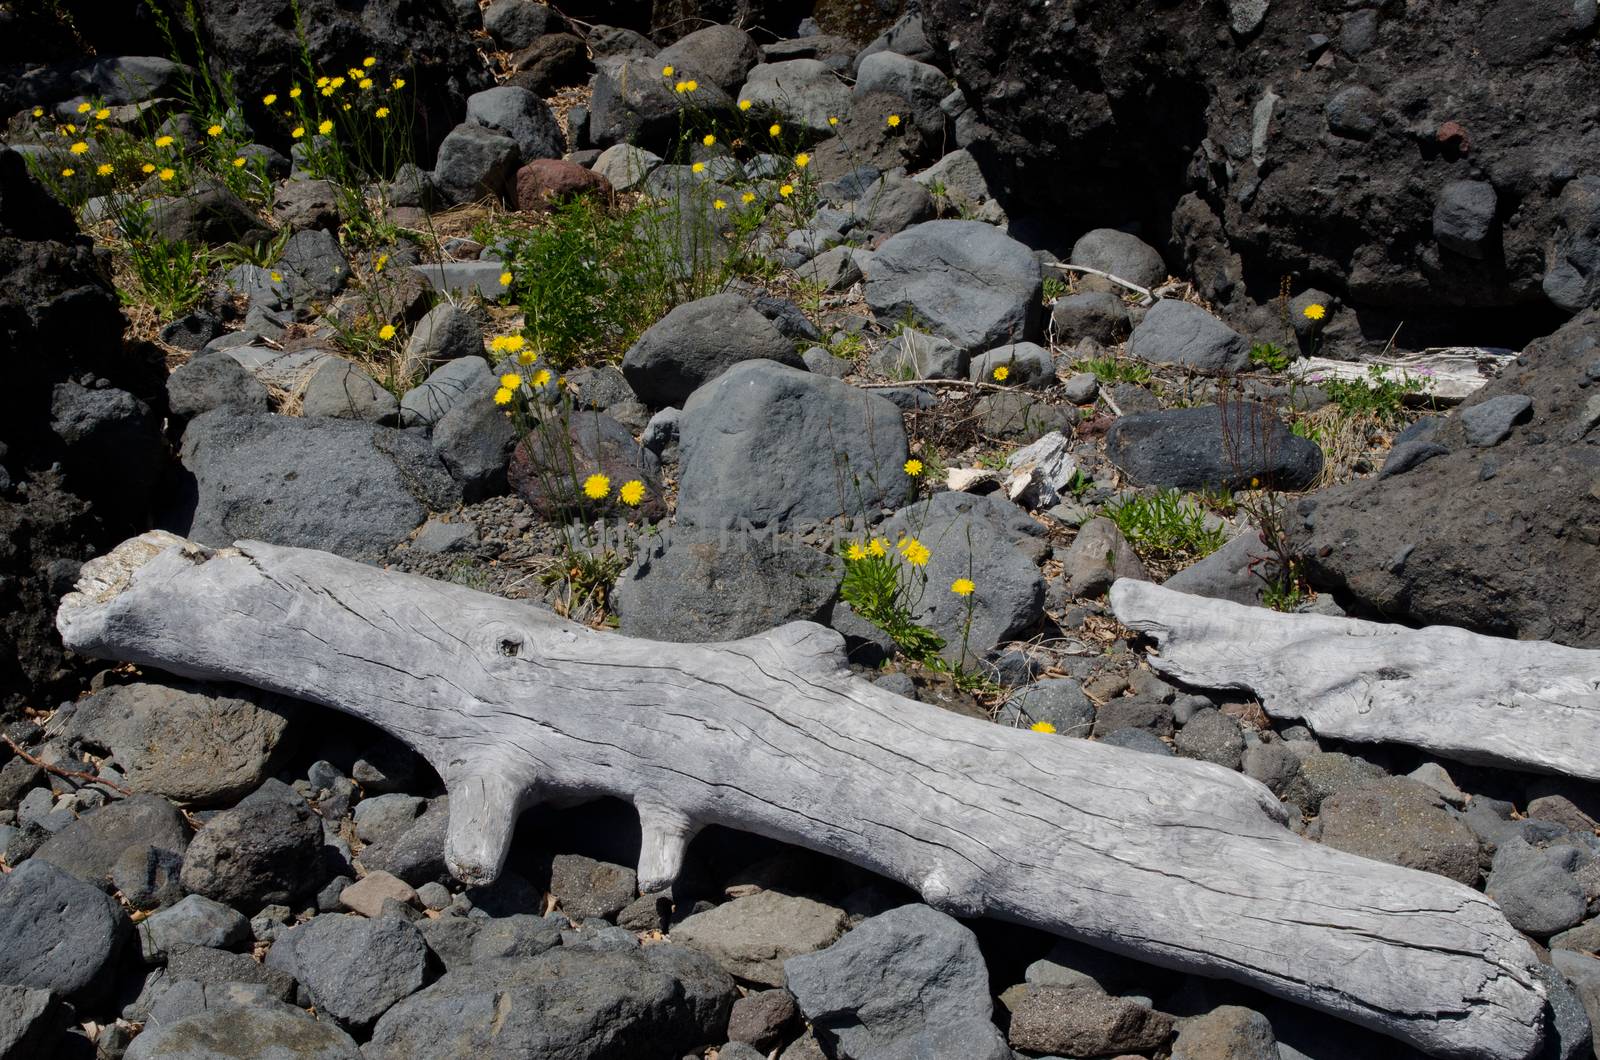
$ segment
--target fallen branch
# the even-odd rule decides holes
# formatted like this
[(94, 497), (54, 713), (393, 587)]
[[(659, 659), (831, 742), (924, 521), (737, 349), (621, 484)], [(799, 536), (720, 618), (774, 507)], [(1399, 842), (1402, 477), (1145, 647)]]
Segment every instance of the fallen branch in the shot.
[(1150, 659), (1158, 670), (1197, 687), (1249, 689), (1259, 697), (1265, 710), (1278, 718), (1303, 718), (1318, 734), (1351, 740), (1407, 743), (1451, 759), (1600, 780), (1600, 652), (1487, 636), (1444, 625), (1421, 629), (1320, 615), (1292, 614), (1184, 593), (1125, 578), (1114, 583), (1109, 598), (1118, 621), (1157, 640), (1161, 652)]
[(1103, 278), (1116, 285), (1140, 294), (1144, 300), (1143, 304), (1147, 307), (1154, 304), (1156, 297), (1151, 290), (1105, 271), (1086, 266), (1055, 262), (1048, 262), (1049, 266), (1063, 271), (1090, 274)]
[(1407, 355), (1384, 357), (1365, 362), (1355, 362), (1313, 357), (1292, 362), (1286, 372), (1297, 381), (1314, 385), (1326, 379), (1372, 383), (1374, 378), (1405, 387), (1405, 396), (1415, 400), (1429, 400), (1449, 404), (1459, 403), (1499, 374), (1517, 356), (1507, 351), (1466, 347), (1430, 349)]
[(87, 786), (101, 786), (126, 796), (130, 796), (134, 793), (126, 788), (96, 775), (80, 771), (68, 770), (45, 761), (27, 752), (14, 741), (8, 734), (0, 733), (0, 738), (12, 751), (16, 755), (24, 761), (57, 776), (82, 782)]
[(66, 645), (88, 655), (132, 661), (193, 678), (237, 681), (349, 712), (392, 732), (432, 762), (451, 793), (446, 862), (463, 881), (488, 881), (500, 870), (519, 811), (535, 803), (613, 796), (634, 802), (642, 823), (639, 883), (647, 891), (671, 884), (698, 829), (721, 824), (827, 853), (913, 886), (929, 904), (962, 916), (994, 915), (1176, 969), (1236, 980), (1396, 1036), (1440, 1057), (1523, 1060), (1542, 1042), (1544, 996), (1530, 947), (1484, 895), (1444, 878), (1358, 857), (1299, 838), (1284, 827), (1284, 807), (1262, 786), (1220, 766), (992, 725), (905, 699), (848, 674), (837, 632), (796, 622), (752, 638), (720, 644), (661, 644), (590, 630), (517, 602), (320, 553), (251, 542), (212, 551), (162, 533), (148, 533), (89, 563), (56, 617)]

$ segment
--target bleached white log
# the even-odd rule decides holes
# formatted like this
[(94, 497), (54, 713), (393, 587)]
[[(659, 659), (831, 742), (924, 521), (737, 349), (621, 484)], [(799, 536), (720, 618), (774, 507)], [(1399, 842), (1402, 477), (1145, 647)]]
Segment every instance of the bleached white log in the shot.
[(1379, 358), (1369, 362), (1351, 362), (1313, 356), (1290, 363), (1287, 373), (1301, 382), (1314, 384), (1329, 379), (1372, 382), (1374, 369), (1379, 379), (1404, 386), (1406, 396), (1415, 399), (1430, 399), (1443, 404), (1458, 404), (1498, 375), (1517, 356), (1509, 351), (1472, 347), (1431, 348), (1410, 354)]
[(1319, 734), (1353, 741), (1409, 743), (1450, 759), (1600, 780), (1600, 652), (1482, 635), (1446, 625), (1420, 629), (1330, 616), (1286, 613), (1183, 593), (1146, 582), (1123, 579), (1113, 584), (1109, 600), (1120, 623), (1155, 638), (1161, 650), (1149, 660), (1160, 671), (1197, 687), (1249, 689), (1273, 717), (1303, 719)]
[(825, 852), (913, 886), (931, 904), (961, 916), (994, 915), (1170, 967), (1240, 981), (1398, 1037), (1440, 1057), (1519, 1060), (1535, 1052), (1543, 1035), (1543, 997), (1530, 948), (1485, 896), (1445, 878), (1367, 860), (1301, 839), (1284, 827), (1284, 809), (1263, 786), (1219, 766), (994, 725), (901, 698), (848, 674), (836, 632), (799, 622), (739, 642), (666, 645), (590, 630), (521, 603), (320, 553), (250, 542), (211, 551), (167, 535), (147, 534), (90, 563), (56, 618), (69, 648), (199, 678), (239, 681), (345, 711), (385, 728), (427, 757), (452, 793), (448, 864), (464, 880), (491, 879), (503, 863), (514, 817), (523, 804), (610, 795), (639, 806), (645, 838), (639, 873), (647, 887), (670, 881), (696, 828), (718, 823)]

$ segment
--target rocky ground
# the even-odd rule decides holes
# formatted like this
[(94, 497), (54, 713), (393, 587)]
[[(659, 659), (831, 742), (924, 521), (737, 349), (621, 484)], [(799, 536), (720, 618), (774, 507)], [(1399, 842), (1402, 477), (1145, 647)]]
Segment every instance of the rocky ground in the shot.
[[(6, 149), (0, 153), (0, 339), (10, 376), (0, 448), (0, 1056), (666, 1058), (1141, 1057), (1193, 1060), (1420, 1056), (1395, 1040), (1232, 984), (1177, 973), (1033, 931), (937, 912), (899, 885), (823, 855), (718, 827), (699, 834), (671, 891), (640, 894), (638, 818), (620, 803), (529, 811), (502, 879), (464, 887), (442, 860), (449, 799), (431, 767), (395, 738), (323, 709), (258, 692), (70, 657), (53, 631), (54, 610), (84, 561), (153, 526), (219, 547), (242, 537), (312, 548), (464, 585), (662, 644), (737, 639), (798, 619), (832, 626), (864, 680), (985, 722), (1213, 763), (1266, 785), (1304, 838), (1483, 889), (1535, 947), (1549, 1001), (1543, 1057), (1582, 1060), (1600, 1034), (1600, 795), (1590, 783), (1437, 759), (1400, 744), (1340, 744), (1236, 691), (1170, 685), (1105, 602), (1112, 581), (1130, 577), (1240, 603), (1599, 647), (1600, 233), (1593, 151), (1594, 3), (1464, 4), (1478, 20), (1402, 5), (1217, 4), (1126, 20), (1107, 4), (689, 4), (550, 6), (530, 0), (305, 6), (299, 41), (288, 8), (201, 2), (194, 27), (133, 16), (9, 19)], [(1439, 70), (1485, 48), (1483, 83), (1444, 102)], [(1444, 27), (1411, 78), (1393, 68)], [(1331, 158), (1356, 178), (1320, 199)]]

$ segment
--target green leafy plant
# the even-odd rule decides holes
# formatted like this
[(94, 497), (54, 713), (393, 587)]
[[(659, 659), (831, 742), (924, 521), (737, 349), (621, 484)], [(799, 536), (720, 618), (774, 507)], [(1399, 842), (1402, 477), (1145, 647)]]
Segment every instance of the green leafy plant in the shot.
[(839, 594), (857, 613), (884, 631), (907, 656), (922, 661), (932, 658), (944, 647), (944, 641), (938, 634), (914, 622), (911, 609), (925, 584), (913, 556), (907, 557), (880, 538), (874, 538), (865, 546), (853, 543), (842, 551), (846, 567)]
[(1375, 364), (1368, 366), (1366, 379), (1326, 379), (1317, 383), (1332, 401), (1347, 415), (1353, 417), (1370, 416), (1385, 426), (1397, 426), (1405, 422), (1404, 400), (1413, 383), (1408, 374), (1401, 372), (1399, 380), (1390, 378), (1382, 365)]
[(1205, 509), (1176, 490), (1164, 490), (1148, 495), (1138, 495), (1107, 505), (1104, 515), (1114, 522), (1127, 540), (1141, 556), (1161, 560), (1184, 558), (1202, 558), (1220, 548), (1227, 540), (1224, 528), (1207, 526)]
[(1252, 345), (1249, 352), (1251, 362), (1273, 372), (1281, 372), (1286, 370), (1293, 359), (1292, 354), (1279, 344), (1271, 342), (1257, 342)]
[(1048, 276), (1042, 282), (1042, 295), (1044, 303), (1048, 305), (1067, 293), (1067, 285), (1061, 278), (1054, 276)]
[(1083, 358), (1073, 364), (1074, 371), (1093, 373), (1100, 383), (1118, 383), (1123, 382), (1141, 384), (1148, 382), (1152, 376), (1152, 369), (1146, 364), (1113, 355), (1101, 358)]
[(287, 227), (271, 237), (248, 243), (241, 241), (227, 244), (217, 249), (214, 256), (220, 264), (246, 264), (268, 269), (277, 262), (292, 233)]
[(147, 303), (163, 319), (172, 319), (200, 302), (205, 295), (207, 277), (211, 268), (211, 256), (205, 247), (185, 242), (154, 237), (128, 239), (126, 253), (137, 287), (134, 292), (122, 292), (125, 301)]

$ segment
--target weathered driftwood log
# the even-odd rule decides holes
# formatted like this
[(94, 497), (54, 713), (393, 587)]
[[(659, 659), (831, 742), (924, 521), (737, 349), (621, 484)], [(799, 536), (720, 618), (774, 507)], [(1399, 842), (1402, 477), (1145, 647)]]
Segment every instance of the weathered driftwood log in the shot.
[(1406, 743), (1458, 760), (1600, 780), (1600, 651), (1487, 636), (1444, 625), (1420, 629), (1329, 616), (1286, 613), (1182, 593), (1146, 582), (1123, 579), (1114, 584), (1109, 597), (1118, 621), (1157, 640), (1160, 650), (1150, 661), (1162, 672), (1198, 687), (1248, 689), (1258, 696), (1269, 715), (1304, 719), (1319, 734), (1350, 740)]
[(71, 649), (196, 677), (237, 681), (340, 709), (384, 727), (423, 754), (445, 779), (452, 798), (447, 860), (459, 878), (482, 882), (498, 872), (519, 810), (538, 801), (608, 795), (632, 800), (642, 817), (641, 887), (670, 884), (697, 829), (715, 822), (835, 855), (915, 887), (929, 903), (959, 915), (1000, 917), (1167, 966), (1240, 981), (1404, 1039), (1437, 1056), (1519, 1060), (1535, 1051), (1543, 1035), (1543, 998), (1530, 948), (1485, 896), (1444, 878), (1368, 860), (1302, 840), (1284, 827), (1284, 809), (1261, 785), (1220, 767), (983, 723), (896, 696), (848, 674), (837, 633), (807, 622), (722, 644), (658, 644), (590, 630), (516, 602), (311, 551), (247, 542), (212, 551), (164, 534), (147, 534), (90, 563), (58, 612), (58, 626)]
[(1380, 380), (1402, 386), (1408, 398), (1431, 400), (1441, 404), (1458, 404), (1494, 378), (1517, 356), (1511, 351), (1472, 347), (1432, 348), (1421, 352), (1363, 362), (1352, 362), (1320, 357), (1304, 358), (1290, 363), (1288, 374), (1302, 382), (1332, 380), (1372, 382), (1374, 373)]

